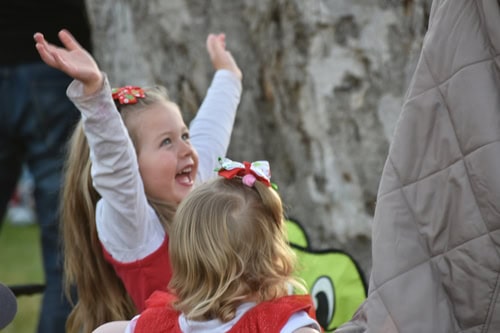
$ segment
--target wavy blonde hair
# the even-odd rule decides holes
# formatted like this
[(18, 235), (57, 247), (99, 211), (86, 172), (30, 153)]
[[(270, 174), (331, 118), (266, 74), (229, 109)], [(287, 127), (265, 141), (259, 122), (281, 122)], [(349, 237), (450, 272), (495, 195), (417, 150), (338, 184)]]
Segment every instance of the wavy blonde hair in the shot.
[(174, 219), (170, 236), (169, 248), (173, 273), (169, 286), (179, 299), (173, 304), (176, 309), (184, 313), (187, 318), (194, 320), (208, 320), (217, 318), (224, 322), (234, 319), (237, 307), (244, 301), (266, 301), (288, 294), (289, 283), (303, 289), (302, 284), (293, 277), (296, 260), (295, 255), (287, 243), (282, 201), (276, 191), (258, 181), (252, 188), (242, 184), (241, 178), (228, 179), (220, 178), (201, 185), (193, 190), (180, 204)]
[[(65, 163), (65, 170), (61, 201), (61, 220), (60, 224), (64, 254), (64, 279), (66, 296), (74, 305), (66, 324), (66, 332), (90, 332), (100, 325), (109, 321), (130, 319), (136, 313), (136, 309), (123, 284), (111, 265), (104, 259), (102, 247), (97, 234), (95, 216), (96, 204), (101, 197), (92, 185), (90, 151), (83, 129), (81, 120), (77, 125), (69, 142), (68, 152)], [(121, 114), (133, 143), (137, 143), (137, 122), (140, 118), (140, 110), (156, 103), (169, 101), (165, 88), (161, 87), (146, 89), (146, 98), (139, 99), (137, 104), (120, 106)], [(157, 213), (166, 230), (171, 222), (176, 209), (176, 204), (150, 200), (150, 203)], [(72, 296), (72, 287), (76, 288), (77, 296), (76, 303)]]

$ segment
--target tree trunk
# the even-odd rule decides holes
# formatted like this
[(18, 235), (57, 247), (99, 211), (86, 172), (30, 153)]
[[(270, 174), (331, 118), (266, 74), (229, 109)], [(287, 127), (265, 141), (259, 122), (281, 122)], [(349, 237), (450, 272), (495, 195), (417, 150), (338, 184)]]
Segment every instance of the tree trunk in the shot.
[(193, 117), (205, 94), (213, 73), (205, 47), (207, 32), (226, 32), (227, 43), (244, 74), (243, 94), (234, 129), (228, 157), (235, 160), (249, 160), (265, 159), (270, 161), (274, 182), (278, 185), (289, 215), (304, 224), (313, 248), (341, 248), (354, 256), (368, 275), (371, 263), (370, 247), (371, 227), (379, 180), (402, 101), (418, 57), (427, 22), (431, 0), (231, 0), (105, 1), (87, 0), (94, 31), (95, 56), (103, 70), (107, 72), (113, 86), (128, 84), (146, 85), (163, 84), (181, 108), (187, 121)]

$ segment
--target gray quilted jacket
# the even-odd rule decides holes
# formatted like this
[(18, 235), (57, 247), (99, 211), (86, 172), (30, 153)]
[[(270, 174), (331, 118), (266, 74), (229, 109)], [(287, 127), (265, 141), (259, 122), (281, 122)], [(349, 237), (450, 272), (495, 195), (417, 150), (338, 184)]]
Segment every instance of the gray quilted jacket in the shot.
[(498, 0), (434, 0), (431, 8), (430, 21), (418, 64), (404, 102), (380, 183), (372, 236), (372, 251), (373, 265), (368, 296), (351, 321), (338, 329), (338, 333), (368, 332), (437, 333), (441, 332), (488, 333), (500, 333), (500, 4)]

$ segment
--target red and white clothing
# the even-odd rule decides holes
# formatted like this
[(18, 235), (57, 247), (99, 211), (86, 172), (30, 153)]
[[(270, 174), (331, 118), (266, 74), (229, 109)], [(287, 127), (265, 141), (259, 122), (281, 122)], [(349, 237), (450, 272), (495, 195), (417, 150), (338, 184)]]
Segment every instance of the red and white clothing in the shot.
[[(102, 197), (96, 208), (96, 221), (98, 235), (105, 251), (105, 256), (113, 265), (120, 276), (139, 311), (144, 308), (144, 303), (154, 290), (164, 290), (171, 276), (168, 261), (168, 238), (154, 210), (148, 203), (139, 171), (136, 153), (123, 121), (115, 106), (107, 77), (105, 76), (103, 87), (92, 95), (83, 95), (83, 84), (76, 80), (68, 87), (67, 95), (82, 113), (84, 130), (90, 147), (91, 171), (94, 187)], [(190, 139), (199, 156), (199, 165), (196, 183), (200, 183), (216, 176), (214, 169), (217, 165), (217, 158), (225, 155), (228, 147), (242, 88), (240, 79), (233, 73), (227, 70), (217, 70), (207, 94), (196, 116), (190, 124)], [(149, 279), (156, 274), (161, 278)]]
[(166, 235), (164, 241), (160, 247), (144, 258), (131, 262), (124, 263), (114, 259), (103, 247), (103, 252), (106, 260), (112, 265), (115, 271), (126, 287), (129, 295), (134, 302), (138, 311), (142, 311), (145, 307), (145, 300), (156, 290), (166, 290), (169, 282), (172, 276), (172, 272), (168, 249), (168, 236)]
[(144, 333), (148, 332), (167, 333), (181, 333), (190, 332), (219, 333), (223, 332), (254, 333), (263, 332), (278, 333), (290, 333), (302, 327), (312, 327), (320, 331), (321, 329), (315, 318), (314, 306), (309, 295), (296, 295), (286, 296), (257, 304), (252, 302), (244, 303), (238, 307), (235, 318), (225, 323), (217, 319), (205, 321), (194, 321), (186, 319), (183, 314), (172, 308), (171, 303), (175, 298), (166, 292), (156, 291), (147, 301), (147, 308), (143, 313), (133, 318), (124, 333)]

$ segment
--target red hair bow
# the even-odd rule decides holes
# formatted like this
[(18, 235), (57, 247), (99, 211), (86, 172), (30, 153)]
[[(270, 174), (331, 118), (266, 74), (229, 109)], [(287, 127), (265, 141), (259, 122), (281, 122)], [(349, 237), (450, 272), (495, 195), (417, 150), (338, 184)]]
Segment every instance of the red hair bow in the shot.
[(145, 98), (145, 91), (141, 88), (136, 86), (132, 86), (128, 85), (123, 87), (117, 88), (112, 88), (112, 98), (120, 104), (133, 104), (137, 103), (137, 98)]
[(269, 165), (268, 161), (257, 161), (252, 163), (245, 161), (242, 163), (233, 161), (227, 158), (223, 159), (219, 158), (219, 162), (222, 166), (217, 170), (219, 175), (224, 177), (228, 179), (234, 178), (236, 176), (242, 177), (242, 182), (251, 188), (257, 179), (268, 186), (272, 185), (270, 181), (271, 174)]

